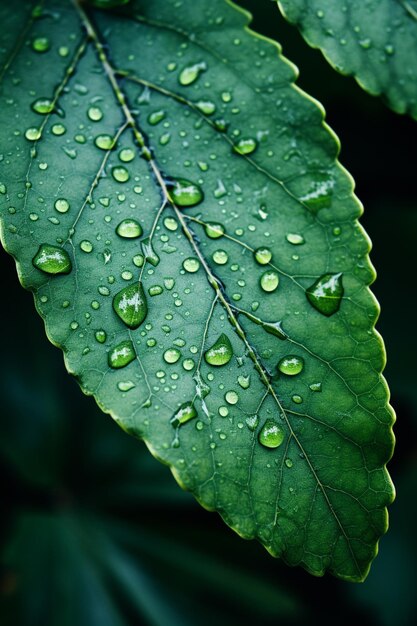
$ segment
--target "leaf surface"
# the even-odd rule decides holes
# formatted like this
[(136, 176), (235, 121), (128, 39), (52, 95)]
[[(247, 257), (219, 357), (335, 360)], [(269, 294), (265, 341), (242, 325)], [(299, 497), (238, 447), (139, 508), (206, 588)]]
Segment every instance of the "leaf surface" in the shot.
[(392, 413), (382, 372), (385, 357), (381, 341), (373, 328), (379, 309), (368, 288), (375, 275), (368, 258), (369, 242), (357, 221), (362, 208), (353, 194), (352, 180), (337, 161), (338, 143), (324, 123), (321, 107), (294, 86), (295, 69), (278, 54), (277, 45), (247, 30), (248, 16), (222, 0), (199, 2), (134, 1), (109, 13), (61, 0), (52, 0), (36, 8), (25, 2), (13, 13), (0, 9), (7, 26), (2, 36), (0, 138), (3, 157), (0, 166), (2, 237), (5, 248), (16, 258), (22, 284), (33, 291), (50, 339), (64, 350), (67, 368), (125, 430), (144, 440), (154, 455), (169, 465), (179, 483), (245, 538), (258, 538), (272, 554), (321, 576), (326, 570), (348, 580), (363, 580), (387, 524), (386, 507), (394, 495), (385, 464), (392, 454)]
[(344, 4), (336, 1), (326, 2), (319, 0), (279, 0), (278, 4), (281, 11), (288, 21), (297, 26), (306, 40), (312, 47), (319, 48), (332, 66), (343, 74), (354, 76), (359, 84), (372, 95), (381, 95), (390, 107), (398, 113), (407, 113), (417, 120), (417, 71), (416, 67), (417, 49), (417, 0), (354, 0)]

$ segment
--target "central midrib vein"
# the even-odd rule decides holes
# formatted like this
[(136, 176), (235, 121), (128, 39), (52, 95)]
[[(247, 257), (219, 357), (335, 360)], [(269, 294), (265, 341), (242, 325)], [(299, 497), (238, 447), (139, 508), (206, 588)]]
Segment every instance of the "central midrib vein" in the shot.
[(119, 104), (124, 112), (127, 124), (131, 128), (138, 146), (142, 149), (142, 154), (147, 160), (160, 188), (163, 198), (163, 202), (171, 205), (191, 246), (198, 257), (206, 273), (207, 279), (227, 313), (228, 317), (236, 332), (244, 344), (262, 382), (275, 401), (280, 412), (284, 418), (290, 435), (295, 441), (304, 457), (329, 509), (346, 541), (351, 557), (360, 576), (361, 572), (348, 536), (338, 516), (331, 503), (325, 487), (321, 482), (301, 442), (294, 431), (284, 408), (270, 382), (269, 377), (255, 350), (250, 343), (235, 314), (232, 307), (223, 291), (220, 282), (212, 271), (195, 240), (194, 233), (188, 226), (184, 217), (169, 195), (164, 178), (146, 142), (145, 137), (140, 130), (127, 103), (127, 99), (116, 77), (116, 72), (109, 61), (105, 48), (99, 36), (87, 14), (82, 7), (79, 0), (73, 0), (76, 9), (89, 38), (92, 42)]

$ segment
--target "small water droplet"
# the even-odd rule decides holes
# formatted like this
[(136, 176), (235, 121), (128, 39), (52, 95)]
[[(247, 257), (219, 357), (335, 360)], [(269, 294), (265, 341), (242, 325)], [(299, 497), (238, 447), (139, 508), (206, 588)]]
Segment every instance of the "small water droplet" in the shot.
[(125, 381), (120, 381), (117, 385), (118, 389), (123, 392), (127, 392), (136, 387), (135, 383), (133, 381), (129, 380)]
[(181, 355), (180, 351), (178, 349), (174, 348), (169, 348), (171, 349), (168, 349), (164, 352), (163, 357), (166, 362), (170, 364), (174, 364), (175, 363), (180, 359)]
[(254, 253), (255, 259), (256, 260), (258, 264), (263, 265), (269, 264), (272, 258), (272, 253), (270, 249), (265, 247), (262, 247), (257, 249)]
[(342, 280), (342, 273), (333, 274), (329, 273), (322, 276), (311, 285), (306, 291), (306, 295), (308, 300), (317, 311), (328, 317), (334, 314), (339, 310), (344, 291)]
[(106, 332), (104, 330), (100, 329), (95, 332), (95, 338), (97, 342), (101, 344), (105, 343), (107, 336)]
[(258, 415), (255, 414), (246, 418), (245, 421), (248, 427), (251, 431), (253, 431), (257, 428), (259, 421)]
[(32, 48), (35, 52), (42, 53), (49, 51), (50, 47), (50, 42), (48, 38), (46, 37), (37, 37), (39, 38), (35, 38), (32, 42)]
[(221, 237), (225, 234), (225, 229), (223, 225), (219, 223), (215, 223), (209, 222), (205, 224), (205, 232), (208, 237), (212, 239), (216, 239)]
[(303, 370), (304, 364), (304, 360), (300, 357), (293, 355), (289, 355), (282, 358), (278, 363), (278, 370), (282, 373), (288, 376), (293, 376), (299, 374)]
[(164, 220), (164, 225), (168, 230), (172, 231), (176, 231), (178, 228), (178, 223), (174, 218), (170, 217), (166, 217)]
[(286, 464), (287, 468), (292, 468), (293, 464), (292, 460), (289, 458), (288, 457), (285, 461), (285, 466)]
[(297, 404), (301, 404), (303, 402), (303, 398), (299, 395), (298, 394), (294, 394), (292, 397), (292, 401)]
[(195, 367), (195, 363), (193, 359), (189, 358), (185, 359), (184, 360), (182, 363), (183, 368), (187, 371), (191, 371)]
[(239, 375), (237, 381), (238, 379), (238, 384), (244, 389), (245, 389), (249, 388), (250, 384), (250, 376), (248, 375)]
[(215, 104), (213, 102), (206, 100), (199, 100), (199, 101), (195, 103), (195, 105), (203, 114), (207, 115), (211, 115), (215, 112), (216, 108)]
[(272, 419), (267, 419), (259, 434), (258, 439), (261, 444), (265, 447), (273, 449), (279, 447), (282, 443), (284, 439), (284, 432), (280, 425), (276, 421)]
[(131, 162), (135, 157), (135, 152), (133, 149), (129, 148), (123, 148), (119, 153), (119, 159), (123, 162), (128, 163), (126, 162)]
[(226, 402), (229, 404), (234, 405), (238, 403), (239, 397), (236, 391), (232, 390), (226, 392), (225, 397)]
[(322, 383), (320, 382), (316, 382), (318, 383), (313, 383), (309, 385), (310, 390), (314, 392), (321, 392), (322, 390)]
[(197, 258), (193, 257), (188, 257), (190, 258), (185, 259), (182, 264), (184, 269), (185, 270), (190, 273), (194, 273), (197, 272), (200, 267), (200, 262)]
[(223, 332), (214, 344), (205, 352), (204, 356), (207, 363), (211, 365), (218, 366), (222, 366), (227, 364), (231, 359), (233, 355), (233, 349), (229, 339)]
[(65, 199), (64, 198), (60, 198), (55, 201), (55, 202), (54, 206), (56, 210), (57, 211), (62, 214), (64, 214), (69, 210), (70, 206), (69, 202)]
[(83, 252), (87, 253), (91, 253), (93, 249), (93, 246), (91, 242), (87, 240), (84, 240), (80, 242), (80, 248)]
[(123, 183), (128, 181), (130, 177), (128, 170), (125, 167), (121, 166), (116, 166), (114, 167), (113, 167), (111, 172), (114, 179), (118, 182)]
[(207, 68), (207, 64), (203, 61), (186, 67), (180, 72), (179, 77), (179, 81), (181, 85), (186, 86), (190, 85), (196, 81), (202, 72), (204, 72)]
[(286, 236), (287, 241), (292, 244), (295, 245), (301, 245), (305, 243), (304, 237), (302, 235), (295, 233), (288, 233)]
[(225, 265), (228, 261), (228, 255), (226, 251), (222, 250), (217, 250), (213, 253), (212, 258), (215, 263), (219, 265)]
[(262, 289), (266, 292), (272, 292), (276, 290), (279, 284), (279, 278), (278, 274), (274, 271), (267, 271), (263, 273), (260, 279), (260, 285)]
[(64, 249), (48, 244), (41, 244), (37, 252), (32, 261), (33, 265), (44, 272), (50, 274), (67, 274), (71, 271), (72, 267), (71, 261), (68, 254)]
[(96, 122), (100, 121), (103, 117), (103, 113), (101, 109), (97, 106), (93, 106), (88, 109), (87, 113), (90, 120)]
[(202, 202), (204, 198), (203, 190), (197, 184), (185, 179), (179, 178), (174, 180), (169, 184), (168, 195), (172, 203), (179, 207), (192, 207)]
[(37, 113), (41, 115), (46, 115), (52, 113), (54, 109), (54, 103), (52, 100), (45, 98), (39, 98), (33, 102), (31, 106), (32, 110)]
[(116, 345), (108, 354), (108, 362), (109, 366), (115, 369), (123, 368), (133, 361), (136, 357), (133, 344), (131, 340), (125, 340)]
[(107, 134), (101, 134), (96, 137), (94, 142), (96, 146), (102, 150), (106, 151), (114, 149), (116, 144), (114, 137), (111, 136)]
[(57, 136), (60, 136), (66, 133), (66, 127), (62, 124), (61, 124), (57, 123), (59, 124), (54, 124), (51, 129), (53, 134)]
[(25, 134), (25, 138), (29, 141), (33, 142), (39, 140), (41, 137), (41, 130), (35, 127), (31, 127), (26, 130)]
[(146, 317), (147, 315), (147, 307), (146, 298), (143, 290), (142, 283), (138, 282), (124, 288), (116, 294), (113, 300), (113, 309), (122, 321), (130, 328), (134, 329), (140, 326)]
[(132, 239), (137, 238), (141, 236), (143, 231), (141, 225), (134, 219), (125, 219), (120, 222), (116, 228), (116, 232), (120, 237), (128, 239)]
[(176, 428), (180, 426), (197, 417), (197, 412), (192, 402), (184, 402), (179, 408), (173, 415), (170, 420), (171, 425)]
[(254, 152), (257, 147), (257, 143), (255, 139), (251, 138), (241, 138), (238, 142), (234, 144), (233, 149), (234, 152), (240, 155), (248, 155)]
[(164, 110), (157, 110), (152, 113), (148, 116), (148, 120), (149, 124), (154, 125), (156, 125), (160, 123), (166, 116), (166, 114)]
[(157, 296), (163, 293), (163, 288), (159, 285), (153, 285), (148, 289), (149, 295), (153, 297), (156, 296)]

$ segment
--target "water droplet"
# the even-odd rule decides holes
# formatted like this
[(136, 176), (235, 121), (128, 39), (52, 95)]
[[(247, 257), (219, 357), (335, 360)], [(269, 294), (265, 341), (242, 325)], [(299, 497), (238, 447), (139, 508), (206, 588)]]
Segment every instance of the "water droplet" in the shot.
[(294, 394), (292, 397), (292, 401), (297, 404), (301, 404), (303, 402), (303, 398), (299, 395), (298, 394)]
[(241, 138), (233, 147), (234, 152), (240, 155), (248, 155), (252, 153), (256, 150), (257, 146), (257, 141), (252, 138)]
[(141, 225), (136, 220), (132, 219), (125, 219), (120, 222), (116, 228), (116, 232), (119, 236), (123, 238), (132, 239), (137, 238), (141, 236), (143, 231)]
[(176, 220), (174, 218), (170, 217), (166, 217), (164, 220), (164, 225), (168, 230), (172, 231), (176, 231), (178, 228), (178, 224)]
[(95, 333), (95, 338), (97, 342), (101, 344), (105, 343), (107, 336), (106, 332), (103, 330), (97, 330)]
[(66, 127), (62, 124), (61, 124), (57, 123), (59, 124), (54, 124), (51, 129), (53, 134), (57, 136), (60, 136), (66, 133)]
[(294, 233), (288, 233), (286, 236), (287, 241), (292, 244), (295, 245), (300, 245), (305, 243), (304, 237), (302, 235)]
[(205, 232), (208, 237), (212, 239), (216, 239), (221, 237), (225, 234), (225, 229), (223, 225), (219, 223), (214, 223), (208, 222), (205, 226)]
[(127, 392), (136, 387), (135, 383), (133, 381), (129, 380), (125, 381), (120, 381), (117, 385), (118, 389), (123, 392)]
[(102, 150), (106, 151), (114, 149), (116, 144), (114, 137), (111, 136), (107, 134), (103, 134), (96, 137), (94, 142), (96, 146)]
[(169, 348), (171, 349), (168, 349), (164, 352), (163, 357), (166, 362), (170, 364), (174, 364), (175, 363), (180, 359), (181, 355), (180, 351), (178, 349), (174, 348)]
[(4, 195), (5, 194), (7, 193), (7, 188), (5, 184), (4, 183), (0, 183), (0, 194)]
[(204, 356), (207, 363), (211, 365), (218, 366), (222, 366), (228, 363), (231, 359), (233, 355), (233, 349), (229, 339), (223, 332), (214, 344), (206, 351)]
[(163, 288), (159, 285), (152, 285), (148, 290), (149, 293), (151, 297), (157, 296), (163, 293)]
[(394, 54), (395, 50), (394, 46), (390, 44), (387, 44), (384, 48), (385, 53), (390, 56)]
[(133, 149), (129, 148), (123, 148), (119, 153), (119, 159), (123, 162), (128, 163), (126, 162), (131, 162), (135, 157), (135, 152)]
[(123, 183), (128, 181), (130, 177), (128, 170), (125, 167), (121, 166), (117, 166), (112, 168), (112, 172), (111, 172), (114, 179), (118, 182)]
[(263, 273), (260, 279), (260, 284), (262, 289), (267, 292), (272, 292), (276, 290), (278, 286), (279, 282), (279, 278), (278, 274), (274, 271), (267, 271)]
[(372, 44), (372, 40), (369, 38), (364, 38), (366, 39), (359, 40), (359, 44), (362, 48), (366, 50), (371, 48)]
[(162, 110), (157, 110), (159, 111), (155, 111), (148, 116), (148, 120), (149, 124), (153, 125), (157, 125), (158, 124), (166, 117), (166, 113)]
[(84, 240), (80, 242), (80, 248), (83, 252), (87, 253), (91, 253), (93, 249), (93, 246), (91, 242), (87, 240)]
[(237, 381), (238, 379), (238, 384), (244, 389), (245, 389), (249, 388), (250, 384), (250, 376), (248, 375), (239, 375)]
[(50, 48), (50, 42), (48, 38), (44, 37), (37, 37), (39, 38), (35, 38), (32, 42), (32, 49), (37, 52), (39, 53), (43, 53), (47, 52)]
[(215, 263), (219, 265), (225, 265), (228, 261), (228, 255), (226, 251), (222, 250), (217, 250), (213, 253), (212, 258)]
[(225, 398), (226, 402), (229, 404), (233, 405), (237, 403), (239, 399), (239, 397), (237, 393), (235, 391), (231, 390), (227, 392), (226, 391)]
[(136, 356), (133, 344), (131, 340), (125, 340), (117, 345), (109, 352), (108, 357), (108, 362), (109, 366), (115, 369), (122, 368), (126, 366), (134, 360), (135, 360)]
[(324, 208), (329, 208), (332, 203), (333, 188), (335, 183), (333, 178), (328, 175), (317, 175), (317, 180), (311, 183), (309, 192), (301, 197), (300, 196), (300, 201), (304, 203), (309, 209), (315, 213)]
[(155, 267), (159, 264), (160, 260), (159, 256), (156, 253), (153, 248), (152, 243), (148, 236), (141, 241), (141, 245), (143, 253), (147, 261)]
[(93, 106), (88, 109), (87, 113), (90, 120), (96, 122), (100, 121), (103, 117), (103, 113), (101, 109), (97, 106)]
[(187, 371), (191, 371), (195, 367), (195, 363), (193, 359), (189, 358), (185, 359), (184, 360), (182, 363), (183, 368)]
[(39, 140), (41, 137), (41, 130), (35, 127), (31, 127), (26, 130), (25, 134), (25, 138), (29, 141), (34, 141), (32, 142)]
[(342, 280), (342, 273), (333, 274), (329, 273), (322, 276), (309, 287), (306, 291), (306, 295), (308, 300), (317, 311), (328, 317), (334, 314), (339, 310), (344, 291)]
[(192, 207), (202, 202), (204, 198), (203, 190), (196, 184), (186, 179), (178, 178), (180, 179), (174, 179), (169, 186), (168, 194), (171, 202), (179, 207)]
[(142, 267), (144, 262), (144, 258), (143, 255), (139, 254), (138, 254), (133, 257), (133, 262), (136, 267)]
[(292, 460), (289, 458), (288, 457), (285, 461), (285, 466), (286, 464), (287, 468), (292, 468), (293, 464)]
[(185, 67), (181, 72), (179, 76), (179, 81), (181, 85), (186, 86), (190, 85), (195, 82), (201, 73), (207, 69), (207, 66), (205, 62), (200, 62), (195, 64)]
[(246, 423), (248, 427), (251, 431), (253, 431), (257, 428), (259, 421), (258, 415), (255, 414), (255, 415), (247, 417), (245, 420)]
[(171, 138), (171, 137), (170, 133), (163, 133), (160, 138), (158, 142), (162, 145), (167, 145), (169, 142)]
[(282, 358), (278, 363), (278, 370), (282, 373), (288, 376), (293, 376), (299, 374), (303, 370), (304, 364), (304, 360), (300, 357), (293, 355), (289, 355)]
[(189, 257), (183, 261), (183, 267), (186, 271), (190, 273), (194, 273), (197, 272), (200, 266), (200, 262), (197, 258), (191, 257)]
[(64, 214), (68, 211), (70, 207), (69, 203), (66, 199), (62, 198), (56, 200), (54, 206), (57, 211), (62, 214)]
[(124, 288), (116, 294), (113, 300), (113, 306), (114, 310), (121, 320), (130, 328), (134, 329), (140, 326), (146, 317), (147, 315), (147, 307), (146, 298), (143, 290), (142, 283), (138, 282)]
[(262, 247), (257, 249), (254, 253), (255, 259), (259, 265), (265, 265), (267, 264), (271, 261), (272, 257), (272, 253), (270, 249), (265, 247)]
[(197, 412), (192, 402), (184, 402), (174, 414), (171, 418), (170, 422), (173, 427), (177, 428), (191, 420), (197, 417)]
[(68, 254), (64, 249), (48, 244), (41, 244), (37, 252), (32, 261), (33, 265), (44, 272), (50, 274), (67, 274), (71, 271), (72, 267), (71, 261)]
[(225, 406), (220, 406), (218, 410), (219, 413), (221, 417), (227, 417), (229, 413), (229, 409)]
[(122, 279), (128, 281), (132, 279), (133, 277), (133, 276), (132, 272), (128, 270), (124, 270), (121, 274)]
[(207, 115), (211, 115), (215, 112), (216, 108), (215, 104), (213, 102), (205, 100), (201, 100), (197, 102), (196, 101), (195, 105), (203, 114)]
[(276, 421), (272, 419), (267, 419), (259, 434), (258, 438), (260, 443), (265, 447), (270, 448), (275, 448), (279, 447), (282, 443), (284, 439), (284, 432), (280, 425)]
[(321, 392), (322, 390), (322, 383), (320, 382), (316, 382), (318, 383), (313, 383), (309, 385), (310, 390), (314, 392)]
[(52, 100), (45, 98), (40, 98), (32, 103), (31, 107), (33, 111), (41, 115), (46, 115), (52, 113), (54, 109), (54, 103)]

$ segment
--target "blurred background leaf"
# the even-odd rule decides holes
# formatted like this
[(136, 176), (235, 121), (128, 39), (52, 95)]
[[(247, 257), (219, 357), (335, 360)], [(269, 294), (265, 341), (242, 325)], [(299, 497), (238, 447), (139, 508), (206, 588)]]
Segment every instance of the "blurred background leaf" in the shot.
[(1, 528), (0, 617), (1, 626), (186, 626), (216, 622), (216, 626), (232, 626), (252, 621), (259, 625), (314, 625), (333, 618), (341, 625), (357, 622), (371, 626), (413, 625), (417, 609), (415, 563), (417, 555), (417, 505), (417, 410), (415, 308), (415, 270), (417, 266), (417, 191), (414, 174), (417, 160), (417, 124), (386, 109), (380, 101), (365, 94), (353, 81), (338, 75), (277, 13), (275, 2), (239, 1), (256, 15), (253, 28), (284, 43), (283, 53), (301, 68), (299, 85), (325, 104), (328, 122), (342, 140), (341, 162), (355, 175), (358, 195), (367, 208), (362, 221), (375, 244), (371, 258), (379, 273), (374, 289), (383, 310), (377, 327), (385, 338), (388, 356), (387, 375), (398, 417), (396, 454), (389, 467), (399, 494), (390, 510), (391, 528), (380, 544), (380, 552), (365, 583), (356, 586), (327, 577), (319, 580), (274, 560), (255, 542), (245, 542), (225, 527), (218, 516), (200, 509), (191, 496), (178, 488), (168, 469), (157, 463), (141, 443), (126, 435), (84, 395), (65, 371), (60, 352), (47, 342), (40, 318), (33, 313), (32, 296), (19, 287), (12, 259), (1, 253), (3, 288), (0, 395), (0, 469), (3, 481)]

